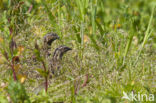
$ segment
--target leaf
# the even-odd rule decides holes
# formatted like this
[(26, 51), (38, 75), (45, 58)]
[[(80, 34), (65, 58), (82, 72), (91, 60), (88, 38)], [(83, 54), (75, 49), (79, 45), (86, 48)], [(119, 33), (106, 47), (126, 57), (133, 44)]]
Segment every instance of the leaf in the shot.
[(89, 37), (86, 35), (84, 35), (84, 43), (88, 42), (89, 41)]
[(79, 33), (78, 32), (79, 30), (75, 27), (77, 26), (73, 26), (73, 30), (75, 30), (77, 39), (78, 42), (81, 43), (81, 38)]
[(41, 3), (41, 0), (34, 0), (38, 3)]
[(93, 46), (98, 52), (100, 49), (100, 48), (97, 43), (94, 37), (92, 36), (94, 35), (91, 35), (89, 36), (91, 41), (92, 41)]
[(4, 64), (6, 61), (5, 57), (4, 56), (0, 54), (0, 64)]
[(16, 47), (13, 51), (13, 55), (15, 56), (18, 55), (18, 49)]
[(19, 74), (18, 76), (17, 74), (19, 81), (20, 79), (20, 83), (24, 83), (26, 79), (26, 75), (23, 75)]
[(0, 0), (0, 9), (3, 8), (3, 0)]
[(49, 8), (46, 1), (45, 0), (41, 0), (41, 2), (45, 8), (46, 12), (47, 13), (50, 20), (53, 25), (55, 25), (56, 24), (55, 19), (55, 18), (52, 14), (52, 13)]
[(7, 60), (9, 59), (8, 54), (5, 50), (3, 50), (1, 51), (4, 56)]
[(3, 38), (0, 37), (0, 43), (4, 42), (3, 41)]
[(97, 18), (95, 21), (97, 26), (98, 26), (98, 28), (100, 32), (101, 36), (104, 36), (102, 35), (106, 32), (105, 31), (102, 27), (102, 25), (98, 22)]
[(45, 70), (40, 69), (36, 69), (40, 74), (41, 76), (46, 77), (48, 76), (48, 72), (43, 71)]
[(76, 103), (75, 90), (75, 89), (74, 85), (73, 84), (74, 84), (72, 81), (71, 84), (72, 82), (71, 87), (70, 86), (71, 94), (71, 99), (72, 103)]
[(113, 24), (113, 29), (120, 29), (121, 28), (121, 24), (115, 24), (114, 26)]
[(14, 82), (16, 81), (11, 80), (9, 83), (7, 90), (8, 93), (10, 98), (12, 99), (10, 100), (14, 103), (30, 103), (29, 96), (27, 95), (25, 87), (19, 82)]
[(40, 51), (36, 49), (35, 48), (34, 52), (38, 61), (42, 61), (42, 57), (40, 55)]
[(20, 55), (24, 50), (24, 46), (19, 46), (18, 49), (18, 55)]
[(20, 67), (20, 65), (18, 64), (16, 65), (14, 65), (15, 72), (17, 73), (19, 71)]

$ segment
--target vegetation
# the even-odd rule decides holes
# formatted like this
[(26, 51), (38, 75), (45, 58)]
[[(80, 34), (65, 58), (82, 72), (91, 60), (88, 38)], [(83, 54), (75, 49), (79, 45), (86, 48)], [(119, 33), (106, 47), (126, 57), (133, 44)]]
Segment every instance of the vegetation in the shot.
[[(78, 103), (137, 103), (143, 102), (151, 103), (156, 101), (156, 52), (156, 11), (155, 9), (156, 1), (154, 0), (80, 0), (0, 0), (0, 103)], [(56, 33), (59, 37), (59, 39), (54, 41), (51, 46), (50, 57), (51, 58), (56, 48), (57, 48), (61, 45), (65, 45), (72, 49), (63, 56), (57, 75), (51, 75), (48, 69), (50, 61), (48, 59), (44, 54), (44, 47), (43, 39), (46, 34), (51, 32)], [(136, 94), (154, 94), (154, 101), (149, 101), (144, 98), (140, 102), (138, 97), (135, 101), (122, 98), (125, 92), (130, 97), (132, 92)]]

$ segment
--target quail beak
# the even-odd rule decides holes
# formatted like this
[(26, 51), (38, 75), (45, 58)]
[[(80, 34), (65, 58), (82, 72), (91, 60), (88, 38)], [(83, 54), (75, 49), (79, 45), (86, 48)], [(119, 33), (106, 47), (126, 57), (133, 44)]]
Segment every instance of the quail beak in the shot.
[(53, 41), (61, 38), (59, 36), (55, 36), (57, 37), (54, 37)]
[(57, 35), (56, 39), (60, 39), (59, 35), (58, 37)]
[(70, 48), (68, 48), (68, 50), (73, 50)]
[(67, 47), (66, 47), (65, 51), (73, 50), (71, 48)]

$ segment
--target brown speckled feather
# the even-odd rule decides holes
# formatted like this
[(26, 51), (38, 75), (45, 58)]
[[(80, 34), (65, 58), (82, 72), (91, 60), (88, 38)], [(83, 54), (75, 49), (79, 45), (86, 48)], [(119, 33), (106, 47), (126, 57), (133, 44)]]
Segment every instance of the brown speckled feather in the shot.
[(63, 56), (67, 51), (72, 50), (72, 49), (66, 46), (61, 46), (57, 48), (56, 48), (54, 52), (53, 57), (50, 62), (50, 72), (51, 70), (52, 74), (55, 74), (55, 71), (59, 70), (61, 65), (61, 61)]
[(45, 54), (47, 57), (50, 56), (50, 51), (49, 53), (52, 42), (56, 40), (57, 39), (59, 39), (59, 36), (55, 33), (49, 33), (45, 35), (44, 38), (44, 48), (43, 49), (45, 50)]

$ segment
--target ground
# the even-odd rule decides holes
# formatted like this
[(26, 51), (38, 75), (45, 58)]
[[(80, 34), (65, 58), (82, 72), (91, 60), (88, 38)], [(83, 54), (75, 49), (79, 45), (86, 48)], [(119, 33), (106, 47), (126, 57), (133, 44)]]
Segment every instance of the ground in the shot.
[[(74, 103), (135, 103), (145, 102), (150, 103), (156, 101), (156, 31), (155, 27), (156, 25), (155, 0), (120, 0), (116, 1), (112, 0), (92, 0), (94, 1), (86, 0), (27, 0), (23, 1), (21, 0), (13, 1), (1, 0), (0, 3), (1, 8), (0, 11), (0, 88), (0, 103), (20, 103), (24, 101), (29, 103), (51, 103), (55, 102)], [(73, 49), (69, 51), (63, 56), (57, 75), (52, 75), (52, 77), (48, 77), (48, 89), (46, 93), (45, 88), (45, 79), (50, 73), (46, 72), (49, 68), (49, 59), (46, 58), (44, 54), (44, 43), (43, 39), (46, 34), (51, 32), (56, 33), (60, 38), (56, 40), (52, 43), (50, 52), (52, 55), (48, 58), (52, 58), (54, 50), (61, 45), (65, 45)], [(46, 71), (43, 65), (44, 63), (47, 70)], [(17, 80), (13, 77), (16, 76)]]

